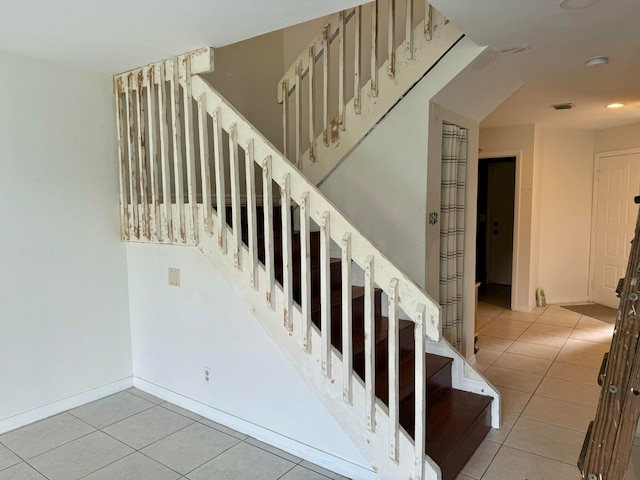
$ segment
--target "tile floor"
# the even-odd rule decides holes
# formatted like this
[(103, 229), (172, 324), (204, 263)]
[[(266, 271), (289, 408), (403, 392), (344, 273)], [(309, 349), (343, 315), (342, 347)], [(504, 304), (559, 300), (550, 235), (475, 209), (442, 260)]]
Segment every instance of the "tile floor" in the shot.
[[(500, 390), (502, 397), (502, 429), (491, 431), (457, 480), (579, 480), (581, 476), (576, 465), (588, 424), (594, 417), (600, 390), (597, 384), (597, 377), (603, 354), (609, 349), (614, 326), (553, 305), (537, 309), (532, 313), (513, 312), (485, 303), (479, 303), (477, 369)], [(640, 480), (640, 447), (634, 447), (631, 464), (625, 480)]]
[[(211, 479), (320, 480), (345, 478), (133, 388), (0, 436), (0, 480), (142, 480)], [(575, 466), (589, 421), (593, 419), (599, 395), (596, 379), (603, 352), (608, 350), (613, 326), (555, 306), (539, 309), (530, 314), (510, 311), (483, 302), (479, 306), (477, 367), (502, 393), (502, 429), (491, 431), (457, 480), (579, 480), (580, 474)], [(640, 480), (640, 446), (635, 446), (626, 480)]]
[(219, 479), (246, 480), (321, 480), (345, 478), (308, 462), (133, 388), (10, 432), (0, 435), (0, 480), (175, 480), (179, 479), (202, 480)]

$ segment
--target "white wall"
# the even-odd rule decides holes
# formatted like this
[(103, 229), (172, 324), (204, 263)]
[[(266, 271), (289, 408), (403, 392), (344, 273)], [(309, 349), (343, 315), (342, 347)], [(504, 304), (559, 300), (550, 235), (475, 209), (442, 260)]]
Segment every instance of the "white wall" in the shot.
[(7, 54), (0, 53), (0, 217), (0, 257), (3, 270), (0, 285), (0, 432), (73, 405), (75, 398), (130, 377), (132, 373), (125, 249), (119, 235), (118, 189), (111, 77)]
[[(426, 259), (427, 197), (427, 156), (431, 154), (429, 150), (429, 130), (430, 100), (474, 59), (483, 49), (465, 38), (454, 47), (450, 53), (399, 102), (332, 173), (320, 186), (320, 190), (360, 228), (396, 265), (407, 273), (417, 284), (424, 288), (427, 283)], [(426, 290), (433, 296), (437, 297), (437, 292)]]
[(608, 152), (628, 149), (640, 147), (640, 123), (637, 124), (600, 130), (595, 133), (595, 147), (594, 149), (596, 153)]
[(243, 41), (238, 43), (215, 49), (214, 54), (215, 71), (202, 76), (273, 144), (278, 149), (282, 149), (282, 107), (277, 101), (277, 85), (282, 76), (285, 67), (283, 63), (283, 29)]
[[(216, 409), (221, 412), (273, 432), (276, 439), (282, 436), (335, 457), (368, 469), (368, 464), (264, 330), (237, 294), (196, 248), (129, 243), (128, 248), (129, 278), (134, 368), (135, 377)], [(170, 266), (181, 269), (181, 287), (168, 287), (167, 270)], [(203, 370), (206, 365), (212, 369), (211, 384), (203, 383)]]
[(536, 128), (536, 136), (541, 138), (541, 157), (542, 178), (540, 189), (539, 274), (538, 284), (545, 289), (547, 303), (559, 303), (582, 302), (588, 300), (589, 261), (591, 237), (591, 213), (592, 207), (594, 132), (583, 130)]

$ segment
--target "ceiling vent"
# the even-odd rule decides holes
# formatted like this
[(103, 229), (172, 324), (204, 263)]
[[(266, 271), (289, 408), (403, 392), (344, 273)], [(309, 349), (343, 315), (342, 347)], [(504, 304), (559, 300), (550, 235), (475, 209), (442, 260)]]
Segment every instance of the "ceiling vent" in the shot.
[(576, 106), (572, 103), (561, 103), (559, 104), (550, 105), (556, 110), (568, 110), (573, 108)]

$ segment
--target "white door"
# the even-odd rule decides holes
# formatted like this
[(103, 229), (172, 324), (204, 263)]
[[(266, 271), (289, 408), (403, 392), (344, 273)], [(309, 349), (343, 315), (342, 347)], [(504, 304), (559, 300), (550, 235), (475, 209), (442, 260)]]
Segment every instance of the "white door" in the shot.
[(639, 205), (634, 204), (634, 197), (640, 194), (640, 152), (631, 153), (611, 155), (601, 155), (598, 160), (597, 168), (596, 215), (592, 288), (592, 301), (617, 309), (620, 304), (615, 292), (619, 279), (625, 276)]

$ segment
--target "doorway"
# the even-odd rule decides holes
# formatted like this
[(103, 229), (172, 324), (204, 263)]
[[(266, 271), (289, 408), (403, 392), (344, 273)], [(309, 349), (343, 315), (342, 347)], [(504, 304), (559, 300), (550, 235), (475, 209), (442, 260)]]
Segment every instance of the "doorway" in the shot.
[(508, 309), (511, 309), (514, 236), (514, 221), (516, 170), (516, 157), (506, 157), (502, 158), (479, 158), (478, 178), (476, 253), (476, 282), (480, 283), (478, 294), (479, 300)]
[(640, 193), (640, 151), (635, 149), (621, 152), (602, 153), (596, 156), (596, 168), (597, 176), (594, 189), (595, 193), (593, 213), (594, 214), (595, 234), (592, 245), (591, 280), (591, 301), (617, 309), (620, 301), (615, 292), (619, 279), (625, 276), (638, 209), (633, 198)]

